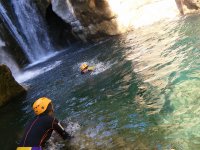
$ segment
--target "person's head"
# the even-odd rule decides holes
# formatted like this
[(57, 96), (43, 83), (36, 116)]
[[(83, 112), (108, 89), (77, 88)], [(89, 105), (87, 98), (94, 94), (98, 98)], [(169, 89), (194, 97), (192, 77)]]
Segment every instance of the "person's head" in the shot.
[(53, 107), (53, 105), (50, 99), (45, 97), (44, 97), (37, 99), (33, 104), (32, 109), (33, 107), (34, 112), (36, 115), (40, 115), (44, 114), (53, 115), (53, 110), (54, 112)]
[(80, 68), (81, 72), (83, 72), (87, 70), (88, 69), (88, 65), (86, 63), (82, 63), (84, 64), (81, 64)]

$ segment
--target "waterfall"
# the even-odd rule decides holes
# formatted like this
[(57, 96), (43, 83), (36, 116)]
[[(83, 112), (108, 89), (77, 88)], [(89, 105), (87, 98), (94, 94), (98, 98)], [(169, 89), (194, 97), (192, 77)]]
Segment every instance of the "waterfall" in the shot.
[(11, 2), (10, 2), (12, 6), (11, 8), (14, 15), (14, 19), (9, 17), (9, 14), (2, 4), (2, 1), (0, 4), (0, 13), (2, 18), (6, 24), (10, 31), (24, 51), (28, 58), (31, 63), (35, 62), (46, 56), (50, 55), (53, 51), (53, 47), (50, 40), (48, 35), (47, 30), (45, 23), (43, 19), (39, 14), (36, 5), (33, 0), (11, 0)]
[(1, 3), (0, 4), (0, 16), (2, 19), (6, 24), (6, 25), (9, 29), (9, 30), (11, 33), (13, 37), (18, 37), (16, 38), (15, 39), (24, 51), (27, 51), (28, 50), (28, 46), (25, 44), (24, 40), (20, 34), (19, 33), (17, 29), (13, 24), (11, 20), (8, 15), (8, 13)]

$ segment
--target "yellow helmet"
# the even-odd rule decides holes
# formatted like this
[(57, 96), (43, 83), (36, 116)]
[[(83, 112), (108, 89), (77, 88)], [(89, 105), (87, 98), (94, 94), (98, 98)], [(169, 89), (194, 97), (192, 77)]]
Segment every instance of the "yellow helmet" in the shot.
[(80, 70), (82, 71), (88, 67), (89, 66), (85, 63), (83, 63), (82, 65), (81, 63)]
[(47, 108), (49, 104), (50, 102), (51, 104), (51, 100), (45, 97), (43, 97), (38, 99), (34, 102), (34, 103), (32, 107), (36, 115), (39, 115), (43, 113)]

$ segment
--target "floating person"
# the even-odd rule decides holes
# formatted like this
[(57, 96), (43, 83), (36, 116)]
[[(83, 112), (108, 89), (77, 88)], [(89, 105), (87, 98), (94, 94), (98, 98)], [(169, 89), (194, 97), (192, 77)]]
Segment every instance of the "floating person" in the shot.
[(54, 116), (54, 111), (52, 102), (49, 98), (43, 97), (41, 98), (40, 98), (34, 102), (32, 107), (36, 115), (28, 124), (25, 130), (25, 132), (17, 150), (42, 150), (42, 147), (44, 147), (47, 141), (50, 138), (53, 131), (53, 130), (57, 132), (63, 139), (64, 140), (69, 140), (73, 137), (68, 133), (66, 132), (60, 123)]
[(90, 72), (94, 71), (95, 67), (93, 66), (88, 66), (88, 64), (84, 63), (82, 65), (81, 63), (80, 70), (81, 70), (81, 74), (87, 74), (85, 73)]

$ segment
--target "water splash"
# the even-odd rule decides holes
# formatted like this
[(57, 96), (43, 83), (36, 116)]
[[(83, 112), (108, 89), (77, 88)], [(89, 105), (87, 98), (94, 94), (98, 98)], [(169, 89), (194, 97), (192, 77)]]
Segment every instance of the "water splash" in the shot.
[(76, 134), (81, 128), (81, 126), (76, 122), (72, 122), (68, 120), (64, 120), (63, 122), (62, 120), (62, 124), (65, 128), (65, 131), (70, 134), (73, 138), (70, 142), (65, 142), (61, 139), (56, 132), (53, 132), (52, 136), (51, 137), (48, 142), (47, 147), (44, 149), (48, 150), (51, 150), (66, 149), (66, 147), (72, 147), (68, 145), (70, 145), (75, 141), (76, 141), (77, 136)]
[(88, 60), (87, 62), (83, 62), (79, 63), (73, 67), (73, 68), (77, 70), (78, 68), (79, 70), (80, 65), (84, 63), (88, 64), (90, 66), (94, 66), (95, 70), (94, 68), (94, 71), (91, 72), (91, 75), (96, 75), (101, 73), (107, 70), (112, 67), (113, 64), (114, 66), (114, 63), (108, 62), (101, 62), (96, 59), (92, 59), (94, 60)]
[(42, 58), (38, 60), (33, 63), (30, 64), (23, 69), (27, 69), (34, 66), (42, 63), (50, 59), (51, 58), (52, 58), (60, 54), (61, 53), (63, 52), (61, 51), (59, 52), (55, 52), (43, 57)]
[(20, 83), (21, 83), (34, 78), (40, 75), (53, 69), (54, 68), (55, 68), (61, 64), (63, 62), (61, 61), (56, 61), (52, 64), (48, 65), (47, 66), (42, 68), (36, 69), (27, 70), (20, 74), (21, 75), (16, 76), (16, 80)]

